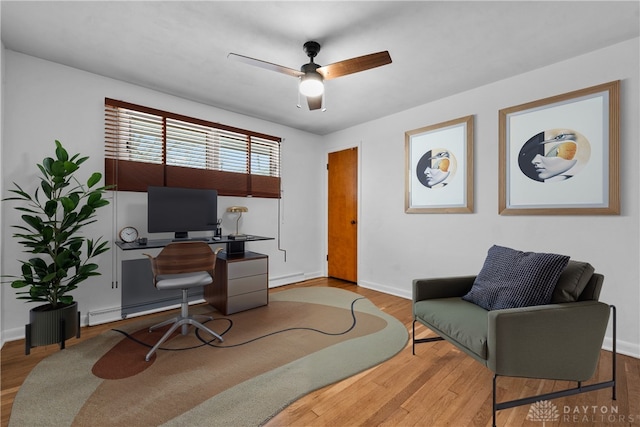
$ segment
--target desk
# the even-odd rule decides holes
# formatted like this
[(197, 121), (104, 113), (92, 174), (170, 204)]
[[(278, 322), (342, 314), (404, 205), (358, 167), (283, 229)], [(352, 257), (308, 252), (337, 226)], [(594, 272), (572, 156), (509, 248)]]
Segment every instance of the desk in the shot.
[[(188, 291), (189, 301), (196, 301), (204, 299), (214, 307), (226, 315), (235, 312), (268, 304), (268, 255), (245, 251), (245, 242), (274, 240), (270, 237), (252, 235), (242, 240), (235, 240), (226, 235), (217, 240), (211, 238), (201, 239), (210, 245), (226, 244), (226, 252), (220, 252), (217, 259), (214, 283), (206, 287), (211, 289), (193, 288)], [(181, 303), (181, 290), (159, 292), (155, 287), (148, 259), (140, 256), (142, 252), (157, 254), (158, 250), (173, 242), (173, 239), (148, 240), (146, 245), (116, 241), (116, 246), (129, 255), (122, 259), (119, 280), (121, 284), (121, 316), (124, 318), (131, 314), (166, 307)]]
[(131, 250), (138, 250), (150, 248), (162, 248), (170, 243), (182, 241), (204, 241), (209, 244), (227, 244), (227, 254), (241, 254), (245, 250), (244, 248), (245, 242), (268, 240), (274, 240), (274, 238), (261, 236), (247, 235), (245, 239), (233, 239), (228, 236), (223, 236), (217, 239), (208, 237), (188, 239), (183, 240), (163, 239), (148, 240), (146, 244), (140, 244), (136, 242), (132, 243), (126, 243), (119, 241), (115, 242), (119, 248), (126, 251)]

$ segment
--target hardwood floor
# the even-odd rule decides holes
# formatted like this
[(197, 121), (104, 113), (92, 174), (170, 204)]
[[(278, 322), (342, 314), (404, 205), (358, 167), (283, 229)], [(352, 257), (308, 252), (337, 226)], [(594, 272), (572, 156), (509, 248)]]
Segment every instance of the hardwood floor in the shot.
[[(316, 391), (291, 404), (266, 424), (267, 427), (292, 426), (491, 426), (492, 372), (445, 341), (418, 345), (413, 357), (410, 338), (407, 346), (396, 356), (381, 364), (357, 375)], [(559, 412), (559, 422), (527, 421), (529, 405), (498, 411), (497, 426), (625, 426), (640, 427), (640, 359), (618, 355), (618, 384), (616, 401), (611, 400), (611, 388), (550, 401)], [(20, 386), (34, 366), (49, 355), (59, 351), (57, 345), (33, 348), (29, 356), (24, 356), (24, 340), (6, 343), (1, 350), (1, 426), (7, 426), (13, 401)], [(411, 332), (412, 314), (410, 301), (334, 279), (321, 278), (273, 289), (269, 292), (277, 292), (294, 287), (325, 286), (342, 288), (365, 296), (384, 311), (400, 320)], [(573, 386), (567, 382), (510, 378), (498, 379), (499, 401), (509, 400)], [(133, 318), (114, 323), (83, 328), (81, 338), (67, 340), (67, 347), (95, 336), (118, 325), (140, 320)], [(602, 351), (599, 367), (592, 382), (610, 379), (610, 352)], [(433, 335), (427, 328), (419, 327), (416, 332), (421, 336)]]

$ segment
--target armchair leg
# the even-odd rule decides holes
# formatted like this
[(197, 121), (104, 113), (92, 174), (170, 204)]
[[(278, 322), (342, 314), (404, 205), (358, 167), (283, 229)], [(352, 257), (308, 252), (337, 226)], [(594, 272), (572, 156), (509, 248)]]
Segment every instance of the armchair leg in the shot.
[(498, 375), (494, 374), (493, 378), (492, 399), (492, 427), (496, 427), (496, 413), (498, 409), (497, 406), (497, 379)]
[(417, 320), (414, 319), (412, 326), (412, 354), (415, 355), (415, 345), (419, 343), (424, 343), (428, 342), (441, 341), (445, 339), (441, 337), (440, 336), (427, 338), (420, 339), (416, 339), (415, 336), (415, 325), (417, 321)]
[(614, 305), (610, 305), (610, 309), (612, 310), (612, 378), (611, 382), (613, 383), (612, 388), (612, 400), (616, 400), (616, 386), (617, 370), (616, 368), (617, 364), (616, 360), (617, 352), (616, 346), (617, 338), (617, 310)]
[(412, 324), (412, 355), (415, 355), (415, 325), (416, 321), (415, 318)]

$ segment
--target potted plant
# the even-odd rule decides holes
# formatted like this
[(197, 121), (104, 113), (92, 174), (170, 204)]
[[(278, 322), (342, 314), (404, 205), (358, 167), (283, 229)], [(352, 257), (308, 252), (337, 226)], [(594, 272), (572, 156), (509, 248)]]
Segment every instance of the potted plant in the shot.
[(84, 227), (95, 221), (96, 210), (110, 203), (102, 197), (107, 188), (98, 185), (103, 175), (98, 172), (91, 174), (85, 185), (76, 178), (80, 165), (88, 159), (77, 154), (70, 157), (60, 142), (56, 139), (55, 158), (47, 157), (38, 166), (41, 173), (39, 186), (31, 194), (14, 182), (15, 189), (8, 190), (15, 195), (4, 199), (24, 202), (14, 209), (24, 212), (21, 217), (23, 224), (11, 226), (17, 230), (13, 236), (18, 239), (25, 252), (35, 254), (30, 259), (21, 261), (21, 276), (12, 276), (11, 287), (25, 290), (17, 293), (17, 299), (46, 303), (30, 310), (30, 323), (26, 326), (25, 337), (26, 355), (34, 346), (60, 343), (61, 350), (67, 338), (80, 335), (80, 315), (76, 302), (69, 293), (89, 277), (99, 275), (98, 265), (89, 261), (108, 250), (107, 242), (85, 237), (82, 233)]

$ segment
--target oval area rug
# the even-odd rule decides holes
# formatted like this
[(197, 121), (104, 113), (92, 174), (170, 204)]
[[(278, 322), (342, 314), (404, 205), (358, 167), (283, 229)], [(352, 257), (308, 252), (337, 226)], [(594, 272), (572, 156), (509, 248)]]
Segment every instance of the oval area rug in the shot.
[(191, 308), (192, 313), (210, 314), (215, 319), (206, 324), (224, 337), (224, 342), (210, 341), (206, 333), (195, 334), (192, 327), (186, 336), (175, 334), (148, 363), (144, 361), (144, 355), (166, 329), (149, 333), (147, 328), (163, 319), (142, 320), (75, 345), (46, 358), (34, 368), (18, 392), (12, 410), (10, 426), (186, 426), (256, 426), (264, 423), (292, 402), (310, 392), (358, 373), (389, 359), (404, 348), (408, 340), (408, 332), (401, 322), (381, 311), (367, 299), (351, 292), (335, 288), (310, 287), (292, 289), (271, 294), (268, 306), (224, 316), (205, 305)]

